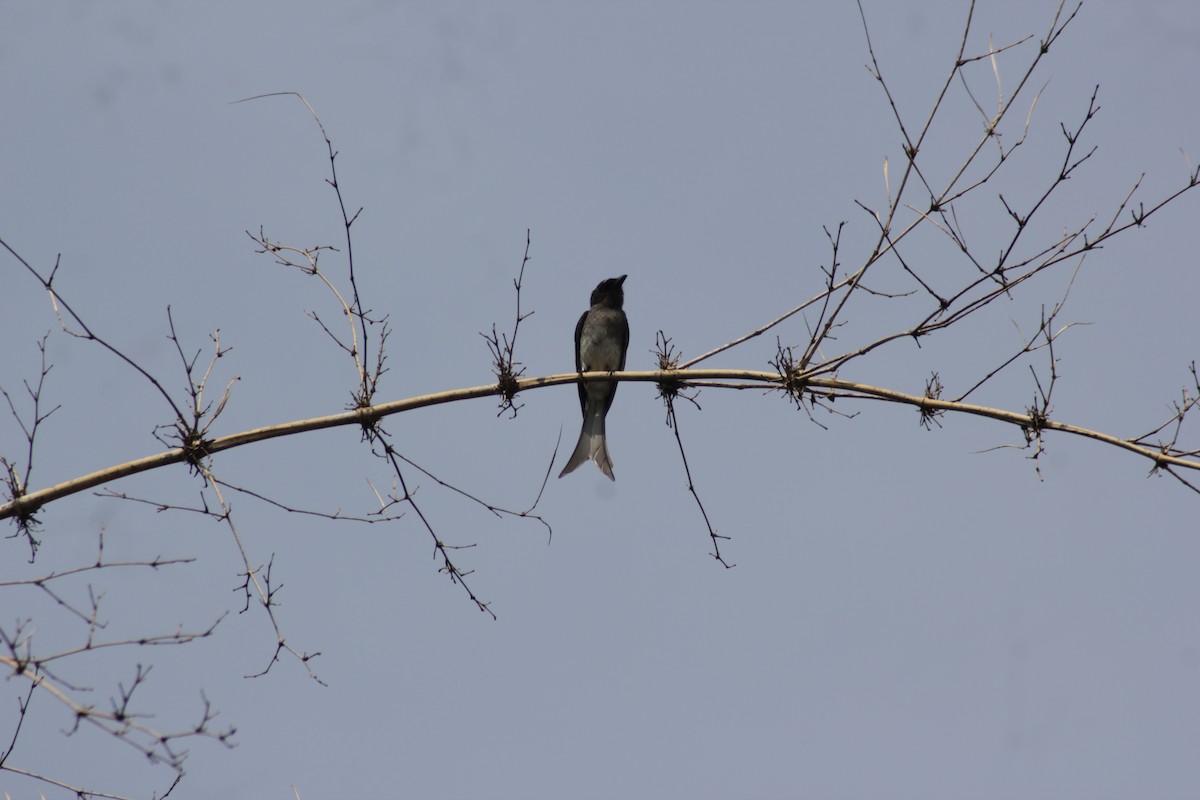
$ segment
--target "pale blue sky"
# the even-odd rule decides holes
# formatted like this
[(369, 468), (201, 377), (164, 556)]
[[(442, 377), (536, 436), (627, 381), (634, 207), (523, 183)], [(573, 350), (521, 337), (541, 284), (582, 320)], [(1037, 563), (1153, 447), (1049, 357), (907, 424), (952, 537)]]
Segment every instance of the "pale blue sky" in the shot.
[[(414, 475), (424, 509), (448, 542), (478, 545), (458, 558), (500, 619), (493, 623), (438, 571), (412, 514), (388, 528), (297, 518), (236, 498), (235, 514), (254, 563), (274, 558), (282, 626), (329, 687), (287, 659), (256, 681), (275, 643), (261, 610), (228, 617), (214, 638), (184, 648), (100, 653), (60, 667), (102, 706), (139, 661), (156, 665), (142, 702), (165, 728), (193, 722), (201, 689), (238, 733), (236, 750), (195, 742), (180, 798), (377, 798), (1184, 798), (1200, 784), (1199, 498), (1170, 479), (1146, 479), (1148, 463), (1094, 443), (1050, 438), (1040, 480), (1021, 450), (1019, 432), (985, 420), (951, 417), (929, 434), (911, 408), (861, 404), (823, 431), (779, 397), (706, 390), (680, 417), (694, 477), (735, 569), (717, 566), (651, 385), (623, 385), (608, 421), (616, 484), (589, 466), (549, 484), (539, 510), (555, 528), (498, 519)], [(246, 229), (295, 245), (338, 244), (341, 232), (321, 138), (301, 104), (284, 97), (231, 106), (242, 97), (290, 89), (307, 95), (334, 141), (348, 205), (365, 208), (354, 229), (360, 289), (394, 327), (382, 401), (491, 381), (482, 331), (509, 324), (527, 227), (533, 229), (518, 357), (532, 376), (570, 370), (572, 327), (598, 280), (625, 272), (631, 369), (649, 369), (658, 329), (691, 357), (814, 295), (829, 254), (822, 228), (847, 220), (842, 261), (854, 265), (874, 241), (872, 222), (854, 203), (884, 203), (883, 159), (898, 169), (900, 134), (865, 64), (869, 60), (854, 3), (9, 3), (0, 32), (0, 236), (43, 270), (62, 254), (58, 287), (95, 327), (181, 392), (184, 380), (166, 334), (166, 305), (191, 350), (216, 327), (230, 351), (216, 380), (241, 376), (217, 433), (341, 411), (355, 385), (352, 370), (303, 311), (338, 317), (318, 286), (256, 254)], [(1059, 123), (1076, 124), (1096, 83), (1102, 108), (1086, 138), (1100, 150), (1042, 218), (1044, 236), (1110, 211), (1142, 172), (1147, 200), (1177, 188), (1200, 153), (1200, 7), (1185, 2), (1131, 3), (1089, 2), (1044, 62), (1029, 143), (1001, 185), (1006, 197), (1033, 198), (1061, 156)], [(1142, 230), (1088, 257), (1064, 314), (1081, 325), (1061, 339), (1055, 417), (1128, 437), (1162, 422), (1197, 356), (1196, 197), (1187, 197)], [(31, 568), (22, 542), (0, 539), (0, 581), (88, 560), (102, 525), (113, 557), (196, 556), (191, 568), (96, 577), (113, 638), (203, 625), (240, 605), (237, 549), (221, 525), (84, 494), (46, 509), (43, 550)], [(150, 428), (167, 420), (164, 402), (101, 350), (63, 336), (38, 286), (9, 257), (0, 258), (0, 385), (16, 394), (37, 369), (36, 339), (51, 330), (48, 399), (63, 406), (45, 427), (33, 483), (40, 487), (156, 450)], [(495, 503), (523, 509), (535, 496), (560, 431), (569, 452), (580, 413), (573, 386), (529, 392), (515, 422), (484, 400), (414, 411), (385, 423), (406, 456)], [(281, 440), (219, 455), (216, 474), (295, 504), (365, 513), (387, 474), (348, 428)], [(919, 394), (931, 369), (960, 391), (1012, 349), (1065, 288), (1064, 272), (919, 350), (906, 342), (855, 364), (842, 376)], [(877, 52), (906, 119), (922, 120), (960, 40), (964, 3), (864, 1)], [(63, 738), (70, 717), (37, 697), (11, 763), (117, 793), (146, 796), (170, 782), (132, 750), (90, 733)], [(981, 2), (968, 53), (1048, 29), (1053, 2)], [(30, 593), (0, 593), (0, 625), (31, 616), (46, 651), (78, 643), (85, 630)], [(926, 162), (934, 172), (955, 167), (981, 126), (957, 85)], [(201, 485), (180, 466), (111, 486), (141, 496), (195, 504)], [(992, 191), (962, 213), (965, 228), (987, 253), (1009, 223)], [(865, 306), (841, 335), (846, 346), (910, 320), (881, 302)], [(1035, 391), (1024, 367), (973, 400), (1020, 411)], [(775, 332), (715, 360), (713, 366), (768, 369)], [(22, 684), (10, 679), (0, 695), (0, 743), (9, 739)], [(937, 270), (957, 262), (933, 236), (909, 255)], [(0, 788), (18, 798), (60, 794), (0, 771)], [(1033, 43), (999, 61), (1004, 90), (1011, 91)], [(0, 415), (0, 454), (21, 453), (20, 430)], [(990, 66), (979, 63), (971, 89), (994, 100)], [(807, 339), (799, 318), (777, 331), (786, 345)]]

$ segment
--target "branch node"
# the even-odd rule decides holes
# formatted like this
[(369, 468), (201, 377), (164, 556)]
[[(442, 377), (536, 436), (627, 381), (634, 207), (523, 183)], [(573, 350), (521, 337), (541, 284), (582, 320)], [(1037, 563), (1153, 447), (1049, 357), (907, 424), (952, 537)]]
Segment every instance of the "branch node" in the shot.
[[(936, 424), (939, 428), (943, 427), (939, 419), (944, 414), (944, 410), (923, 404), (918, 408), (920, 416), (919, 424), (927, 430), (932, 430), (932, 425)], [(940, 400), (943, 388), (938, 372), (934, 371), (926, 382), (924, 397), (930, 400)]]
[(803, 377), (804, 372), (797, 367), (792, 346), (783, 347), (777, 336), (777, 350), (775, 358), (768, 362), (779, 372), (781, 389), (796, 406), (798, 410), (803, 409), (803, 398), (807, 383)]
[[(663, 331), (659, 330), (656, 334), (656, 348), (652, 352), (656, 355), (659, 372), (674, 372), (679, 370), (682, 353), (675, 348), (670, 337), (667, 337)], [(656, 383), (659, 398), (669, 401), (679, 396), (685, 384), (681, 378), (664, 378)], [(694, 397), (689, 398), (685, 397), (695, 403)]]

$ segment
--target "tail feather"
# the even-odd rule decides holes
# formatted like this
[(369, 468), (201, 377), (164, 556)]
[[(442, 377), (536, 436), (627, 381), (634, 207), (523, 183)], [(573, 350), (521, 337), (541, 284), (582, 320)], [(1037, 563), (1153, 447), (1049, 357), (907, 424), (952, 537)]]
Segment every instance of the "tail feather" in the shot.
[(588, 460), (594, 461), (603, 473), (611, 480), (615, 480), (612, 468), (612, 463), (606, 447), (605, 426), (605, 414), (598, 410), (592, 412), (585, 418), (577, 444), (570, 458), (560, 474), (560, 478), (573, 471)]

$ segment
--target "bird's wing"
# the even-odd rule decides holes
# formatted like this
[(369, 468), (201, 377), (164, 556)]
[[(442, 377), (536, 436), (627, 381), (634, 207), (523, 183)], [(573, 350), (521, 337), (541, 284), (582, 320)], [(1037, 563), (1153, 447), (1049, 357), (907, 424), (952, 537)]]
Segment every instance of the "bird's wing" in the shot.
[[(576, 371), (581, 373), (583, 369), (580, 349), (582, 334), (584, 325), (590, 310), (582, 314), (578, 321), (575, 331), (574, 339), (575, 361)], [(577, 387), (582, 413), (586, 414), (587, 395), (584, 383), (578, 382)]]

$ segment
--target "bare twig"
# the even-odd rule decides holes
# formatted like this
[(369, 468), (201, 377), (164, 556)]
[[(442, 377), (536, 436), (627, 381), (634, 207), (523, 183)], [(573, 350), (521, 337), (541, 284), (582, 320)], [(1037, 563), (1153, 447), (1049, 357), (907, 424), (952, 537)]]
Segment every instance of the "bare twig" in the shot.
[[(298, 248), (268, 242), (261, 229), (258, 238), (248, 233), (263, 248), (258, 252), (270, 252), (281, 264), (299, 268), (322, 279), (326, 285), (336, 296), (345, 313), (351, 329), (350, 345), (343, 344), (313, 312), (313, 317), (321, 326), (353, 359), (359, 384), (353, 395), (352, 408), (370, 407), (382, 376), (386, 373), (384, 346), (389, 333), (387, 316), (375, 318), (371, 310), (364, 307), (358, 284), (354, 258), (352, 226), (363, 211), (361, 207), (352, 214), (348, 211), (337, 173), (337, 153), (323, 123), (308, 100), (298, 92), (286, 91), (263, 94), (237, 100), (233, 104), (280, 96), (293, 96), (303, 103), (317, 125), (325, 144), (330, 168), (330, 176), (326, 181), (335, 193), (342, 222), (348, 281), (350, 286), (348, 301), (318, 269), (318, 253), (323, 250), (337, 251), (332, 247)], [(380, 325), (380, 336), (372, 367), (369, 326)], [(300, 255), (309, 265), (307, 269), (288, 257), (288, 252)]]
[(517, 389), (517, 380), (524, 375), (525, 370), (521, 363), (515, 360), (515, 349), (519, 327), (522, 321), (533, 314), (532, 310), (522, 314), (521, 303), (521, 292), (525, 268), (530, 260), (531, 231), (527, 228), (524, 254), (517, 278), (513, 282), (516, 295), (516, 310), (511, 334), (498, 334), (496, 326), (493, 322), (491, 334), (479, 333), (488, 344), (501, 400), (498, 417), (506, 411), (515, 419), (520, 406), (513, 404)]

